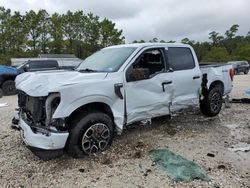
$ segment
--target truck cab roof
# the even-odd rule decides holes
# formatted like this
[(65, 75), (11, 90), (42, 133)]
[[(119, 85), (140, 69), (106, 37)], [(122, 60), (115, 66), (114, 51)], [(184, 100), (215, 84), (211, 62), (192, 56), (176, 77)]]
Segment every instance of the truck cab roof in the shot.
[(141, 48), (153, 46), (152, 47), (158, 46), (161, 47), (189, 47), (191, 46), (187, 44), (177, 43), (132, 43), (130, 44), (125, 44), (113, 46), (107, 47), (104, 49), (113, 48), (129, 47)]

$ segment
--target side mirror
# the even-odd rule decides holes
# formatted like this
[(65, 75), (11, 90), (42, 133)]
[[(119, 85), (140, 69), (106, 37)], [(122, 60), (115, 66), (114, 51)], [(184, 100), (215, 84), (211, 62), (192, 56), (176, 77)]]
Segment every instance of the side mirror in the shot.
[(25, 65), (23, 68), (24, 73), (25, 72), (28, 72), (29, 70), (29, 66)]
[(169, 67), (168, 72), (174, 72), (173, 68)]
[(137, 81), (142, 80), (149, 79), (149, 69), (147, 68), (136, 68), (132, 69), (128, 74), (127, 79), (128, 82), (133, 81)]

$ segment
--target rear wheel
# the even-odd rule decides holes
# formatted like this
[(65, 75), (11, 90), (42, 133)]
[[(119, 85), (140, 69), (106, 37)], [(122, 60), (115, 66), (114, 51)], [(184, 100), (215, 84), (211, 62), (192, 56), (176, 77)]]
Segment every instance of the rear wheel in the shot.
[(16, 94), (16, 90), (15, 83), (13, 80), (9, 80), (5, 81), (2, 85), (2, 89), (4, 94), (7, 95), (14, 95)]
[(201, 111), (204, 115), (212, 117), (212, 116), (216, 116), (220, 111), (222, 106), (223, 99), (222, 101), (222, 88), (220, 86), (216, 86), (212, 88), (211, 88), (205, 97), (201, 102), (200, 100), (200, 107)]
[(249, 70), (245, 70), (247, 71), (244, 71), (244, 74), (248, 74)]
[(94, 154), (99, 153), (108, 149), (112, 142), (114, 134), (114, 128), (113, 123), (110, 117), (104, 113), (100, 112), (87, 112), (89, 113), (84, 113), (80, 119), (79, 117), (79, 121), (74, 124), (69, 132), (69, 137), (67, 143), (66, 149), (68, 154), (72, 156), (77, 158), (82, 157), (85, 155), (90, 155)]

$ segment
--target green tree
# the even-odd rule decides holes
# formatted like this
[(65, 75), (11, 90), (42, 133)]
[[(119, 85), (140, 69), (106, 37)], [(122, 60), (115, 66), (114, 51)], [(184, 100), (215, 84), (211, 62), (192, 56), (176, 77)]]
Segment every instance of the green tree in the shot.
[(145, 40), (141, 40), (139, 41), (135, 40), (131, 43), (145, 43)]
[(159, 41), (157, 37), (156, 37), (151, 40), (148, 41), (151, 43), (157, 43)]
[(185, 44), (194, 45), (195, 41), (191, 40), (187, 38), (185, 38), (181, 40), (181, 43)]
[(50, 44), (50, 52), (54, 53), (59, 54), (63, 52), (64, 44), (63, 36), (62, 23), (62, 16), (56, 13), (51, 16), (50, 30), (49, 30), (51, 37), (52, 40)]
[(231, 60), (248, 60), (246, 61), (250, 62), (250, 43), (249, 43), (238, 47), (237, 48), (234, 53), (233, 55), (234, 59)]
[(86, 57), (90, 55), (94, 52), (100, 49), (101, 44), (100, 43), (100, 24), (99, 17), (94, 15), (92, 14), (94, 13), (90, 13), (88, 14), (87, 14), (85, 26), (84, 40), (83, 45), (85, 50), (83, 56), (82, 54), (78, 54), (78, 56), (82, 57), (80, 56)]
[(45, 11), (47, 10), (41, 10), (38, 12), (40, 19), (40, 36), (38, 44), (40, 48), (40, 50), (42, 53), (46, 53), (50, 50), (48, 49), (50, 40), (49, 28), (51, 24), (51, 22), (50, 15)]
[(213, 46), (215, 47), (212, 47), (210, 51), (206, 54), (202, 60), (206, 62), (225, 62), (229, 60), (229, 58), (230, 58), (228, 53), (225, 47), (219, 47)]
[(112, 45), (120, 44), (124, 43), (125, 36), (124, 38), (122, 35), (122, 30), (118, 31), (119, 30), (115, 28), (115, 23), (105, 18), (100, 24), (100, 39), (101, 47), (104, 47)]
[(32, 10), (28, 12), (27, 11), (25, 18), (25, 23), (28, 30), (29, 31), (28, 36), (28, 46), (30, 46), (34, 52), (37, 50), (38, 42), (40, 35), (41, 35), (40, 16), (39, 14)]
[(5, 9), (4, 7), (0, 7), (0, 51), (2, 54), (6, 54), (9, 50), (11, 41), (10, 43), (9, 38), (10, 40), (9, 22), (11, 18), (11, 10), (9, 9)]
[(66, 43), (68, 40), (67, 48), (69, 53), (76, 53), (77, 49), (77, 41), (82, 40), (83, 37), (85, 32), (85, 27), (86, 17), (81, 10), (74, 13), (70, 11), (68, 11), (67, 14), (63, 15), (62, 16), (62, 22), (63, 20), (62, 28), (64, 36), (67, 40)]
[(224, 38), (223, 36), (219, 35), (220, 34), (214, 31), (213, 31), (209, 33), (209, 39), (212, 40), (212, 44), (215, 46), (218, 46)]
[(225, 38), (223, 42), (223, 43), (227, 50), (230, 55), (231, 55), (234, 49), (236, 49), (237, 45), (237, 44), (239, 37), (235, 37), (239, 27), (240, 26), (236, 24), (232, 26), (231, 27), (231, 28), (225, 32)]
[(231, 28), (225, 32), (226, 39), (233, 39), (231, 38), (235, 37), (236, 34), (239, 28), (239, 26), (240, 25), (236, 24), (232, 26), (231, 27)]
[(211, 50), (211, 46), (209, 42), (197, 42), (192, 45), (197, 55), (198, 60), (199, 62), (203, 61), (205, 55)]

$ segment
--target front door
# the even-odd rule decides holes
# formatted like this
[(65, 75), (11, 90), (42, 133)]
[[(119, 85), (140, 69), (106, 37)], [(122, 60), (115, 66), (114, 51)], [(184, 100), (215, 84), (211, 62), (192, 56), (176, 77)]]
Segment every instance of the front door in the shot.
[[(131, 123), (137, 121), (143, 120), (158, 116), (169, 114), (169, 106), (171, 103), (171, 99), (173, 92), (173, 83), (171, 79), (173, 73), (167, 72), (164, 51), (164, 49), (154, 48), (152, 49), (145, 50), (127, 70), (126, 74), (125, 89), (125, 94), (126, 98), (125, 100), (127, 119), (127, 123)], [(132, 72), (139, 69), (144, 70), (142, 71), (137, 71), (138, 76), (137, 78), (135, 74), (131, 79)], [(143, 71), (148, 75), (144, 77), (139, 73), (143, 73)]]

